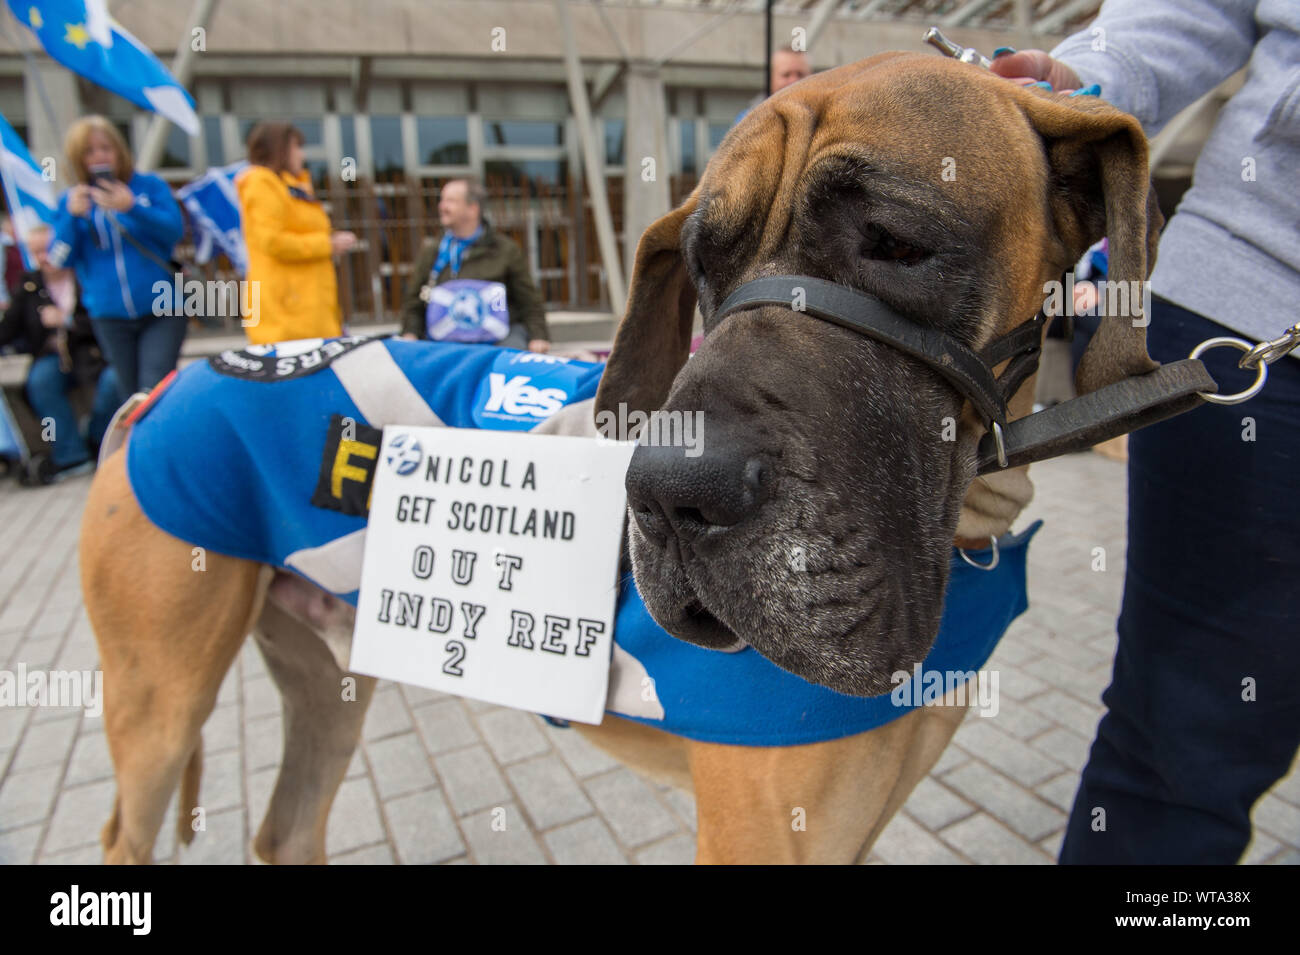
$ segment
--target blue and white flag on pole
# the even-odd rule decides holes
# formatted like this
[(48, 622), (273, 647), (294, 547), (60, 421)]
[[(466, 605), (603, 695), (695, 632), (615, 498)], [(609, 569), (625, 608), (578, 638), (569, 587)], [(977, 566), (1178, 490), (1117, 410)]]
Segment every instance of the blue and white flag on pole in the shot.
[(28, 251), (24, 239), (27, 232), (37, 224), (52, 222), (57, 202), (51, 183), (44, 178), (42, 171), (30, 154), (26, 145), (4, 117), (0, 115), (0, 179), (2, 179), (6, 202), (14, 227), (14, 233), (28, 269), (36, 268), (36, 263)]
[(249, 164), (243, 160), (226, 166), (211, 168), (201, 177), (178, 190), (178, 196), (191, 218), (194, 227), (195, 259), (199, 265), (208, 262), (216, 251), (226, 255), (242, 276), (247, 272), (247, 252), (242, 233), (240, 209), (234, 178)]
[(200, 131), (192, 97), (172, 76), (166, 67), (132, 35), (110, 17), (104, 0), (8, 0), (8, 6), (18, 20), (33, 31), (48, 54), (62, 65), (143, 108), (160, 114), (193, 137)]

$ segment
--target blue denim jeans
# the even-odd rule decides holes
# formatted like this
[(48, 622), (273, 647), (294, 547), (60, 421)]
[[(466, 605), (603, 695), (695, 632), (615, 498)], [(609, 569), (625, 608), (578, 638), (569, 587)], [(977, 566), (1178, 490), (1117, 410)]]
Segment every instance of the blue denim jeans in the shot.
[[(1286, 356), (1272, 365), (1263, 393), (1241, 405), (1209, 405), (1134, 433), (1129, 441), (1127, 566), (1112, 681), (1101, 698), (1107, 707), (1083, 773), (1060, 854), (1062, 864), (1234, 864), (1251, 838), (1250, 807), (1287, 771), (1300, 745), (1300, 603), (1295, 576), (1300, 565), (1300, 508), (1295, 507), (1300, 449), (1300, 360)], [(1181, 360), (1202, 340), (1234, 332), (1175, 305), (1156, 298), (1148, 331), (1150, 354), (1159, 361)], [(1244, 390), (1255, 376), (1236, 367), (1241, 351), (1215, 348), (1202, 357), (1223, 394)], [(1278, 333), (1295, 318), (1281, 316)]]
[(116, 370), (122, 403), (137, 391), (150, 389), (176, 367), (181, 347), (188, 326), (184, 317), (150, 316), (135, 318), (92, 318), (92, 324), (105, 358)]
[[(91, 456), (86, 441), (81, 432), (67, 392), (75, 385), (74, 375), (60, 370), (58, 356), (45, 355), (34, 359), (26, 384), (27, 396), (38, 418), (42, 419), (42, 432), (46, 431), (44, 418), (54, 427), (50, 433), (51, 457), (56, 467), (72, 466), (87, 460)], [(96, 446), (101, 442), (112, 416), (119, 405), (117, 379), (110, 367), (99, 376), (88, 432), (89, 441)]]

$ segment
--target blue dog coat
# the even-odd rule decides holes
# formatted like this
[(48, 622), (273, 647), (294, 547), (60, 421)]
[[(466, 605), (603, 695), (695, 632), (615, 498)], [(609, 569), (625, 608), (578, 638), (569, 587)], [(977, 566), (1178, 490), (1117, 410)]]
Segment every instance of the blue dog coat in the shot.
[(250, 347), (185, 367), (133, 429), (128, 446), (128, 475), (138, 501), (150, 521), (174, 536), (218, 552), (291, 569), (355, 605), (365, 524), (365, 493), (356, 507), (346, 507), (349, 490), (366, 490), (362, 482), (345, 481), (343, 501), (331, 509), (317, 495), (324, 449), (344, 430), (361, 433), (390, 424), (531, 430), (565, 405), (594, 398), (603, 366), (484, 346), (343, 338)]
[[(251, 347), (184, 368), (135, 425), (129, 437), (127, 467), (132, 490), (148, 519), (177, 538), (213, 551), (290, 569), (355, 605), (364, 541), (369, 478), (366, 459), (335, 454), (342, 437), (379, 444), (379, 428), (391, 424), (534, 430), (563, 407), (593, 400), (604, 366), (478, 345), (346, 338)], [(674, 639), (652, 620), (631, 581), (623, 581), (617, 609), (608, 711), (696, 740), (754, 745), (789, 745), (837, 738), (870, 730), (904, 714), (920, 699), (846, 697), (785, 672), (750, 648), (734, 653), (711, 651)], [(940, 631), (922, 669), (965, 673), (982, 667), (1012, 620), (1026, 609), (1025, 564), (1030, 531), (1001, 541), (1001, 560), (993, 572), (973, 569), (954, 556)]]

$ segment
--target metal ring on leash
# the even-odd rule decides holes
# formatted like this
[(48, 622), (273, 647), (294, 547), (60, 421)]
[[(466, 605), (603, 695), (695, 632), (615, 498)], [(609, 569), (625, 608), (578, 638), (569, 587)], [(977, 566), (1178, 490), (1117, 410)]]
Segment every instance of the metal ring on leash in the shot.
[(992, 559), (987, 565), (978, 563), (970, 558), (962, 548), (957, 548), (959, 554), (966, 563), (976, 569), (984, 571), (991, 571), (997, 567), (1000, 559), (1000, 556), (997, 537), (990, 535), (992, 554)]
[[(1259, 361), (1257, 378), (1253, 385), (1244, 391), (1231, 395), (1222, 395), (1205, 392), (1197, 392), (1206, 401), (1218, 404), (1229, 405), (1243, 402), (1257, 395), (1266, 382), (1268, 369), (1267, 361)], [(1202, 342), (1193, 349), (1189, 357), (1196, 360), (1204, 352), (1214, 347), (1231, 346), (1248, 353), (1253, 351), (1257, 346), (1238, 338), (1230, 337), (1215, 337)]]

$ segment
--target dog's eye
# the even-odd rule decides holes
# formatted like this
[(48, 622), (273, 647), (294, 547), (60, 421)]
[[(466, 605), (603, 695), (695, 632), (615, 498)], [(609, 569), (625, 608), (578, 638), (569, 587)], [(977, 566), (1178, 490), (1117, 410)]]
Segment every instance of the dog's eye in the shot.
[(864, 236), (861, 251), (862, 257), (874, 260), (892, 262), (908, 266), (917, 264), (930, 256), (929, 251), (908, 244), (898, 239), (886, 230), (874, 225), (863, 226)]

